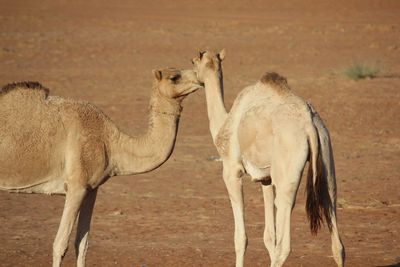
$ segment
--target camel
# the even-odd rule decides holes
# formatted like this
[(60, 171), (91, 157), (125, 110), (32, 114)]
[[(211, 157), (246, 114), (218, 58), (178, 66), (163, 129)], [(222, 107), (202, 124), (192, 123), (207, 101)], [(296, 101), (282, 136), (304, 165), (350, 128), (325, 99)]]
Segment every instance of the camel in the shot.
[(301, 178), (306, 162), (310, 161), (307, 178), (307, 200), (306, 207), (312, 233), (317, 234), (324, 216), (331, 234), (333, 256), (338, 266), (344, 266), (344, 248), (339, 235), (336, 217), (336, 183), (333, 156), (328, 130), (314, 108), (292, 92), (285, 78), (276, 73), (266, 73), (254, 84), (243, 89), (236, 98), (229, 113), (224, 106), (222, 61), (225, 57), (225, 49), (218, 53), (208, 51), (200, 52), (192, 61), (200, 82), (204, 83), (211, 136), (223, 163), (223, 177), (229, 196), (233, 212), (235, 225), (234, 240), (236, 256), (236, 267), (244, 266), (244, 257), (247, 245), (247, 238), (245, 230), (245, 224), (242, 181), (244, 174), (248, 174), (254, 182), (261, 182), (264, 200), (265, 218), (264, 243), (270, 255), (271, 267), (278, 267), (283, 265), (291, 250), (290, 241), (290, 220)]
[(88, 238), (92, 214), (98, 188), (112, 176), (137, 174), (148, 172), (157, 168), (169, 158), (174, 148), (179, 120), (182, 109), (181, 102), (188, 95), (202, 87), (193, 70), (178, 70), (170, 68), (153, 71), (155, 77), (150, 102), (149, 126), (146, 134), (132, 137), (121, 131), (101, 110), (89, 103), (49, 95), (49, 90), (37, 82), (18, 82), (4, 86), (0, 92), (0, 190), (21, 193), (61, 194), (67, 196), (58, 231), (53, 244), (53, 266), (61, 266), (62, 259), (67, 249), (70, 234), (77, 217), (77, 233), (75, 243), (77, 266), (85, 266), (85, 259), (88, 246)]

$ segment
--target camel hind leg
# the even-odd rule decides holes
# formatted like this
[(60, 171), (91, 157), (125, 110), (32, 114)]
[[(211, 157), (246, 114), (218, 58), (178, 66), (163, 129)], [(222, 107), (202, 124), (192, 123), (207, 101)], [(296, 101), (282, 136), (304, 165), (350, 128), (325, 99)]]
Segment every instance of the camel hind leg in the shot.
[[(335, 261), (339, 267), (343, 267), (345, 260), (345, 250), (342, 242), (340, 236), (337, 224), (336, 209), (336, 198), (337, 200), (336, 191), (336, 181), (334, 167), (331, 163), (330, 165), (324, 165), (327, 166), (327, 180), (329, 195), (331, 202), (332, 207), (330, 208), (331, 230), (332, 252)], [(331, 158), (329, 161), (333, 164), (333, 157), (330, 153)], [(323, 161), (325, 161), (324, 156), (323, 157)]]
[(275, 217), (274, 212), (275, 214), (274, 199), (275, 197), (274, 192), (273, 185), (269, 184), (270, 185), (262, 184), (262, 188), (264, 201), (265, 219), (265, 227), (263, 237), (264, 243), (269, 253), (271, 263), (275, 261), (275, 245), (276, 241), (275, 228)]
[(77, 229), (76, 236), (75, 244), (75, 248), (77, 259), (77, 267), (84, 267), (85, 265), (86, 254), (88, 247), (88, 238), (90, 230), (90, 226), (92, 215), (97, 194), (97, 188), (88, 192), (83, 202), (79, 213)]
[(345, 250), (339, 234), (337, 223), (336, 210), (336, 202), (337, 198), (336, 189), (336, 181), (334, 161), (330, 138), (327, 130), (323, 124), (322, 120), (318, 117), (314, 118), (315, 127), (317, 127), (320, 141), (321, 151), (321, 155), (324, 174), (324, 179), (326, 176), (326, 183), (328, 191), (328, 195), (323, 197), (329, 197), (331, 206), (329, 210), (330, 214), (331, 229), (332, 251), (334, 259), (338, 266), (340, 267), (344, 266), (345, 258)]
[(274, 146), (274, 157), (272, 161), (271, 172), (272, 181), (275, 187), (275, 194), (276, 220), (275, 222), (276, 232), (275, 261), (271, 263), (271, 267), (279, 267), (283, 265), (291, 251), (291, 215), (294, 205), (302, 174), (308, 155), (308, 144), (306, 138), (302, 139), (286, 134), (278, 137)]

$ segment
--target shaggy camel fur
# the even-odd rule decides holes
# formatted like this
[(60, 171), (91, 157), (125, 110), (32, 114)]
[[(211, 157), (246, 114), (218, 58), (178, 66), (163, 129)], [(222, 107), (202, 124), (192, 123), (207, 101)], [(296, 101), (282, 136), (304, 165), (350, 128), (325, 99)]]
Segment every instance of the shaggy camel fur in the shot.
[(132, 137), (122, 132), (118, 128), (108, 117), (92, 104), (48, 95), (49, 91), (37, 82), (22, 82), (6, 85), (0, 92), (0, 189), (15, 192), (53, 194), (66, 194), (66, 200), (58, 231), (53, 246), (53, 266), (60, 266), (68, 245), (70, 234), (78, 214), (77, 233), (75, 244), (77, 259), (77, 266), (84, 266), (91, 218), (98, 187), (110, 177), (120, 175), (128, 175), (148, 172), (158, 167), (168, 159), (174, 147), (179, 119), (182, 110), (181, 101), (189, 94), (202, 87), (197, 79), (193, 70), (162, 69), (154, 71), (155, 79), (150, 102), (149, 128), (144, 136)]
[(243, 266), (247, 240), (245, 231), (242, 177), (244, 173), (250, 174), (253, 181), (261, 181), (265, 208), (265, 219), (264, 242), (271, 258), (271, 266), (275, 267), (282, 266), (290, 252), (290, 219), (303, 170), (307, 161), (311, 162), (308, 173), (306, 206), (312, 233), (316, 234), (325, 215), (331, 235), (333, 255), (338, 266), (344, 266), (344, 250), (337, 227), (336, 216), (336, 187), (333, 157), (329, 134), (321, 119), (312, 107), (297, 96), (293, 94), (284, 78), (275, 73), (267, 73), (256, 83), (247, 87), (238, 95), (229, 113), (225, 110), (223, 95), (223, 80), (221, 63), (225, 55), (224, 49), (220, 53), (200, 52), (198, 57), (193, 59), (194, 68), (198, 75), (199, 81), (204, 82), (211, 135), (223, 162), (223, 177), (230, 197), (235, 223), (235, 235), (236, 267)]

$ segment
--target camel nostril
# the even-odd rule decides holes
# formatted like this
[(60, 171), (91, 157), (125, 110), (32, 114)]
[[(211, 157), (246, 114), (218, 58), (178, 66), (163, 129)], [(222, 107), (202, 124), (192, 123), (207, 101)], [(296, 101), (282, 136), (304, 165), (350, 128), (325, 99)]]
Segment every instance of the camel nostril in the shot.
[(191, 62), (194, 66), (194, 62), (195, 63), (193, 58), (192, 57)]

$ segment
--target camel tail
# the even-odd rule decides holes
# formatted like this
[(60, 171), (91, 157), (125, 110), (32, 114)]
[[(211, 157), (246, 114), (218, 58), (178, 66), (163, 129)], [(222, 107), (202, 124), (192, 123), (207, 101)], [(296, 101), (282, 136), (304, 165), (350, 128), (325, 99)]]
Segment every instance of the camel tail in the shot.
[(311, 169), (311, 173), (313, 186), (314, 188), (318, 177), (318, 172), (319, 170), (317, 165), (318, 161), (319, 151), (319, 140), (316, 128), (312, 125), (313, 126), (310, 126), (307, 132), (308, 132), (308, 140), (310, 148), (311, 154), (310, 152), (311, 163), (310, 161), (311, 168), (309, 168), (309, 170)]
[(321, 146), (319, 141), (317, 129), (313, 125), (308, 132), (309, 132), (310, 157), (307, 178), (307, 184), (306, 189), (307, 193), (306, 208), (307, 214), (310, 224), (311, 234), (316, 235), (321, 226), (324, 216), (330, 231), (332, 227), (331, 220), (331, 211), (332, 207), (328, 190), (327, 175), (322, 157), (324, 146)]

